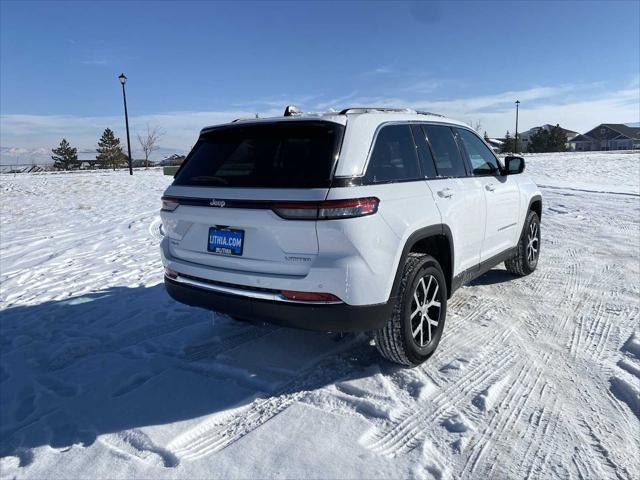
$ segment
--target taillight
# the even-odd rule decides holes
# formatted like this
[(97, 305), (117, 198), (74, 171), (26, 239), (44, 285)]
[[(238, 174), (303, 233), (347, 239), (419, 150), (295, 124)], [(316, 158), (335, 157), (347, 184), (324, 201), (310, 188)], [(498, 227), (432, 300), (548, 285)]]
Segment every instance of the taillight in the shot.
[(175, 199), (170, 197), (162, 197), (162, 206), (161, 210), (166, 211), (173, 211), (179, 206), (179, 202)]
[(365, 198), (340, 200), (335, 200), (320, 202), (288, 202), (276, 203), (272, 205), (272, 210), (279, 216), (286, 219), (311, 220), (325, 220), (351, 218), (366, 216), (376, 213), (379, 205), (379, 199), (374, 197), (369, 197)]
[(281, 295), (286, 299), (295, 301), (318, 302), (341, 302), (339, 298), (334, 295), (329, 293), (317, 292), (305, 292), (282, 290)]
[(178, 277), (178, 273), (175, 271), (167, 267), (165, 267), (165, 274), (168, 278), (172, 279), (176, 279)]

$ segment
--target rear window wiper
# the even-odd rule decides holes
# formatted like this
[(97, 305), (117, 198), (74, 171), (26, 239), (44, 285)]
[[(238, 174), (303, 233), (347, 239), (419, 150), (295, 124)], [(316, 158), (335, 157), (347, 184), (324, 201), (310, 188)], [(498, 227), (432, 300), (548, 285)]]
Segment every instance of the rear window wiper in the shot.
[(199, 183), (214, 183), (226, 185), (230, 182), (226, 179), (218, 176), (209, 176), (203, 175), (201, 176), (196, 176), (189, 179), (190, 182)]

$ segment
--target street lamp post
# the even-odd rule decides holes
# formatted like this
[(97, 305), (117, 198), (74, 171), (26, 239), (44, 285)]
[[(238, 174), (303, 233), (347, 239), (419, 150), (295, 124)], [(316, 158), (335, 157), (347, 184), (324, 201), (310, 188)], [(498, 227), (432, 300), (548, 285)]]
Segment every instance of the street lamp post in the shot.
[(130, 139), (128, 117), (126, 97), (125, 86), (127, 79), (123, 72), (122, 74), (118, 77), (122, 86), (124, 105), (125, 119), (127, 139), (129, 172), (131, 176), (133, 174), (132, 167), (132, 161), (130, 143)]
[(518, 153), (518, 119), (519, 107), (520, 101), (516, 99), (515, 105), (516, 103), (516, 117), (515, 136), (515, 140), (514, 153)]

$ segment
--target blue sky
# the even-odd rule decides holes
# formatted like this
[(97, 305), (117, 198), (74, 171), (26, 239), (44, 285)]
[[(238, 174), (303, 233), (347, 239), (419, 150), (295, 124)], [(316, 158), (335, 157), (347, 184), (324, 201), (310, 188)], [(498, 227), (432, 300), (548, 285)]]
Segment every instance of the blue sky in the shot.
[(640, 1), (541, 2), (282, 2), (32, 2), (2, 1), (0, 15), (0, 87), (1, 139), (3, 148), (51, 148), (63, 135), (81, 148), (91, 148), (107, 125), (123, 136), (122, 101), (117, 76), (122, 70), (128, 75), (127, 92), (134, 136), (149, 123), (167, 131), (161, 143), (167, 149), (188, 150), (201, 126), (255, 113), (278, 114), (288, 102), (313, 111), (356, 105), (392, 105), (418, 107), (440, 112), (471, 122), (480, 121), (491, 136), (503, 135), (506, 129), (513, 130), (513, 100), (521, 99), (521, 127), (560, 122), (566, 128), (583, 131), (602, 122), (640, 122), (639, 102), (640, 42)]

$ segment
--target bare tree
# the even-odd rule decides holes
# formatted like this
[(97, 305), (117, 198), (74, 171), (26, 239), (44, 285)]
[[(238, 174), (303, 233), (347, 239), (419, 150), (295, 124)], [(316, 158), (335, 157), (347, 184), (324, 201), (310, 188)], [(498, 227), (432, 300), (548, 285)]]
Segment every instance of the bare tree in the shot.
[(477, 120), (473, 122), (471, 122), (470, 126), (479, 134), (482, 129), (483, 125), (481, 120)]
[(151, 127), (147, 123), (147, 128), (146, 135), (137, 134), (137, 137), (145, 156), (145, 170), (149, 165), (149, 158), (153, 152), (158, 149), (158, 143), (159, 139), (163, 136), (165, 132), (160, 128), (156, 126)]

